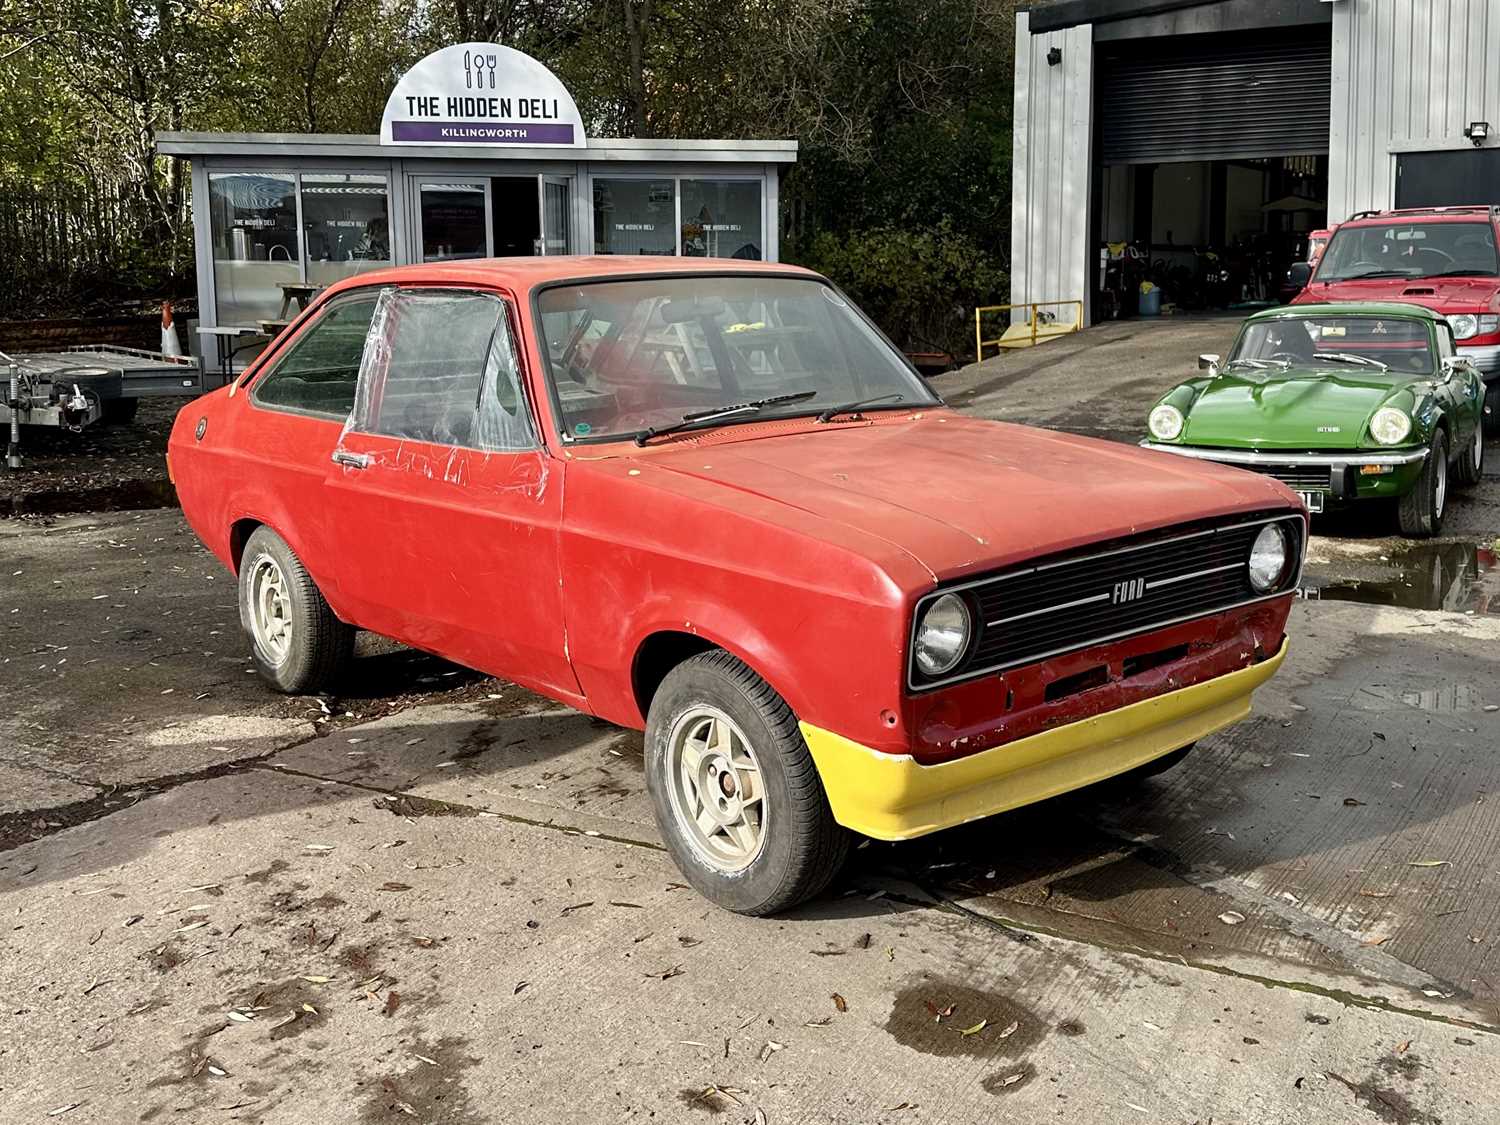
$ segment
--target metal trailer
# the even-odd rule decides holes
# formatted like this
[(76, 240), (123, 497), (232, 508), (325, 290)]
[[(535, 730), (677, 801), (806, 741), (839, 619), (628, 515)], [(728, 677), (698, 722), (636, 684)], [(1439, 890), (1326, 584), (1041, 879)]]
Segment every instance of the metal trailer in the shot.
[(0, 353), (0, 426), (9, 425), (8, 466), (13, 469), (21, 466), (20, 443), (21, 425), (39, 425), (79, 430), (106, 417), (126, 420), (133, 415), (136, 402), (140, 397), (172, 395), (193, 396), (217, 386), (223, 379), (206, 375), (192, 356), (174, 356), (116, 345), (76, 347), (54, 352)]

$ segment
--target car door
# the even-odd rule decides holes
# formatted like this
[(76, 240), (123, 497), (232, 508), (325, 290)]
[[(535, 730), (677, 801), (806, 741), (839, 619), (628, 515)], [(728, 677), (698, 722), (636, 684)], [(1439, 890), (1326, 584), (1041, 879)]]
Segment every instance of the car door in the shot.
[(360, 625), (415, 646), (570, 700), (582, 699), (566, 655), (558, 558), (563, 466), (542, 448), (523, 388), (513, 306), (497, 293), (437, 288), (388, 289), (379, 300), (361, 368), (354, 410), (329, 459), (326, 492), (329, 516), (339, 538), (342, 590), (355, 606)]
[(358, 290), (330, 301), (314, 314), (251, 381), (245, 408), (230, 415), (233, 432), (223, 444), (246, 463), (232, 470), (237, 509), (230, 519), (255, 518), (269, 525), (288, 542), (337, 609), (339, 568), (329, 552), (330, 538), (322, 497), (329, 461), (353, 405), (367, 333), (378, 302), (379, 290)]
[(1480, 424), (1481, 415), (1475, 411), (1472, 404), (1483, 399), (1482, 380), (1472, 369), (1462, 368), (1453, 372), (1450, 378), (1442, 378), (1442, 364), (1458, 355), (1450, 326), (1445, 323), (1435, 325), (1440, 378), (1437, 383), (1439, 398), (1454, 430), (1449, 455), (1456, 457), (1461, 450), (1467, 450), (1475, 437), (1475, 427)]

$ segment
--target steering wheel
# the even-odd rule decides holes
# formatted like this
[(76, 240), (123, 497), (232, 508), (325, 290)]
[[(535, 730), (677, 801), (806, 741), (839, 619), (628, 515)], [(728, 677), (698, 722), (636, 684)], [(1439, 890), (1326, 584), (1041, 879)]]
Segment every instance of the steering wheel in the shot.
[(1361, 267), (1370, 267), (1378, 270), (1387, 268), (1381, 263), (1369, 260), (1360, 260), (1351, 264), (1348, 268), (1352, 270)]
[(1432, 247), (1420, 247), (1415, 253), (1436, 255), (1442, 258), (1451, 266), (1456, 260), (1454, 256), (1445, 251)]
[(1290, 364), (1299, 364), (1306, 361), (1306, 357), (1294, 353), (1283, 351), (1279, 351), (1271, 354), (1268, 358), (1274, 360), (1283, 360)]

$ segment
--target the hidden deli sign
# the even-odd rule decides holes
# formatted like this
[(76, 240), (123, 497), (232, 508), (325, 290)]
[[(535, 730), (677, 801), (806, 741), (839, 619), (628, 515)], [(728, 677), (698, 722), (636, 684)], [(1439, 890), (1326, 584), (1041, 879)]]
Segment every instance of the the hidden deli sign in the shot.
[(424, 58), (402, 77), (389, 97), (382, 120), (381, 133), (383, 143), (403, 145), (460, 146), (515, 145), (534, 147), (582, 147), (586, 139), (577, 106), (559, 79), (540, 62), (521, 52), (497, 44), (469, 43), (446, 47)]

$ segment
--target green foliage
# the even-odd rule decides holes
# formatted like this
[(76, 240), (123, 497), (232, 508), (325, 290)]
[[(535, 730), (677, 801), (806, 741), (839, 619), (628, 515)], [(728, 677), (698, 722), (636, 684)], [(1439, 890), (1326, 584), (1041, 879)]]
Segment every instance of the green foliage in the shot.
[[(187, 180), (182, 162), (155, 157), (155, 137), (163, 130), (374, 132), (390, 88), (405, 69), (438, 45), (474, 39), (502, 42), (533, 55), (556, 71), (573, 94), (593, 136), (797, 138), (800, 158), (781, 183), (783, 257), (819, 266), (850, 287), (903, 346), (961, 350), (954, 307), (1003, 299), (1009, 220), (1010, 117), (1015, 0), (355, 0), (0, 0), (0, 177), (53, 185), (126, 184), (142, 201), (145, 254), (155, 245), (167, 278), (179, 278), (191, 259), (180, 252)], [(908, 265), (877, 278), (894, 253)]]
[(813, 237), (798, 260), (835, 280), (897, 342), (913, 351), (945, 351), (959, 356), (972, 348), (973, 307), (1002, 299), (998, 295), (1008, 292), (1008, 276), (1004, 267), (969, 235), (945, 220), (934, 228), (889, 225), (839, 233), (824, 230)]

